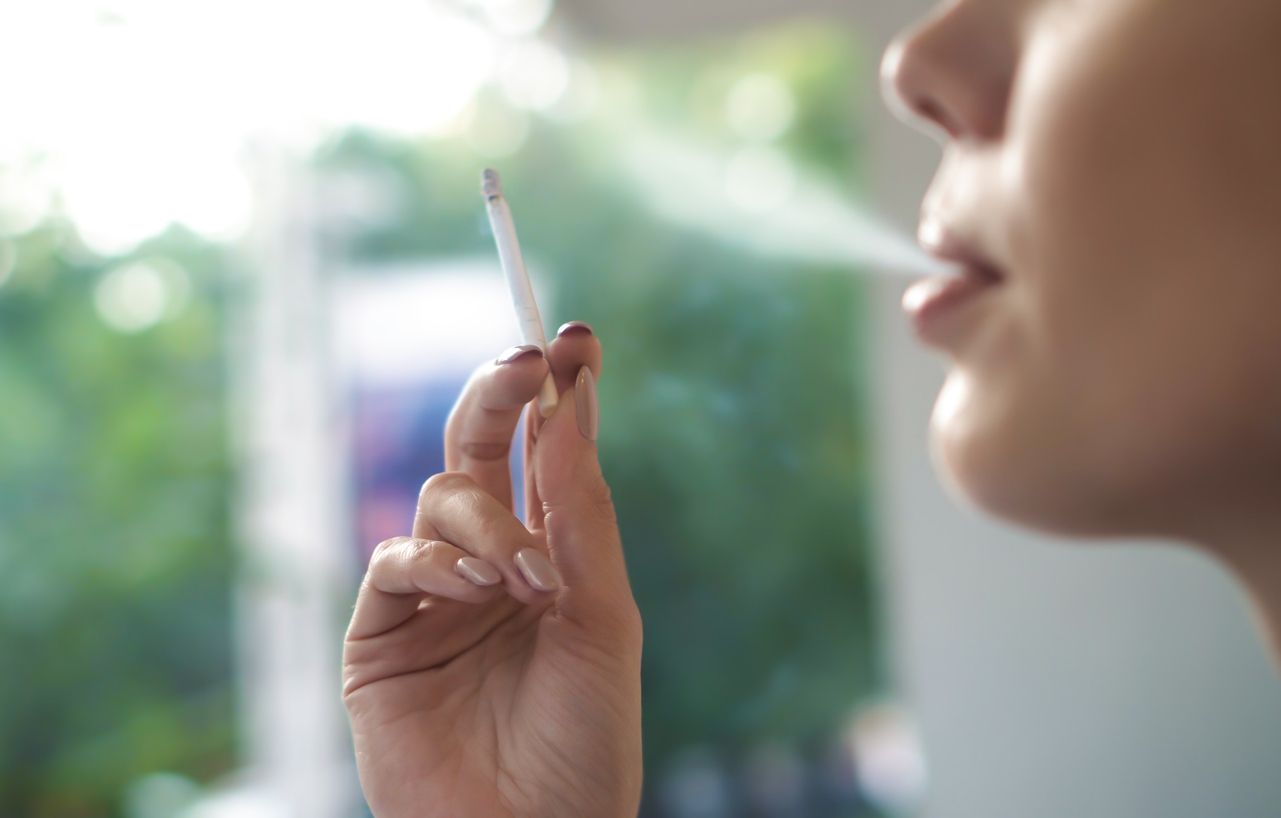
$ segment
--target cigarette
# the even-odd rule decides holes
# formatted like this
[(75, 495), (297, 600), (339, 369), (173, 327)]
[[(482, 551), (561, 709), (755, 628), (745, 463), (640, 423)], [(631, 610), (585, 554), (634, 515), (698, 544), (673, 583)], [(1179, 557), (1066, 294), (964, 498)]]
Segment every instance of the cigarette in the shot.
[[(499, 174), (494, 169), (486, 169), (483, 174), (483, 193), (490, 223), (496, 242), (501, 266), (506, 277), (524, 343), (538, 346), (547, 355), (547, 342), (541, 317), (520, 247), (511, 212), (502, 190)], [(539, 412), (544, 419), (550, 417), (558, 405), (558, 394), (554, 380), (550, 371), (541, 388), (538, 398)]]

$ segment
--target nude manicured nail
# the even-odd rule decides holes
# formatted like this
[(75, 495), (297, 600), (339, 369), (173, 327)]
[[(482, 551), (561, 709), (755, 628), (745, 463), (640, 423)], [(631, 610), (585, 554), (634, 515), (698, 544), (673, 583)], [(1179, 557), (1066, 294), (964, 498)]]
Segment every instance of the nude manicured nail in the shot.
[(539, 550), (528, 548), (517, 553), (514, 559), (515, 564), (526, 581), (536, 590), (546, 592), (556, 591), (560, 586), (562, 581), (559, 573), (552, 563)]
[(541, 357), (543, 354), (541, 348), (536, 345), (521, 345), (510, 348), (496, 359), (496, 363), (500, 365), (512, 363), (528, 356), (537, 355)]
[(598, 403), (594, 376), (588, 367), (582, 367), (579, 372), (575, 387), (576, 415), (579, 431), (584, 438), (590, 441), (596, 441), (598, 430)]
[(564, 324), (558, 329), (557, 333), (558, 337), (563, 337), (572, 334), (593, 335), (594, 333), (590, 325), (581, 321), (572, 321)]
[(498, 584), (502, 579), (500, 572), (492, 565), (480, 559), (466, 557), (458, 560), (455, 566), (456, 572), (465, 579), (479, 586), (485, 587)]

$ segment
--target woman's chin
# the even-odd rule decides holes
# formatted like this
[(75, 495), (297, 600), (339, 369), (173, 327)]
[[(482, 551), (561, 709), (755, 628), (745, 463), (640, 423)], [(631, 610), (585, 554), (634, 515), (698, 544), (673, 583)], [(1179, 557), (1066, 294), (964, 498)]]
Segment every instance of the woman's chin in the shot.
[(1109, 507), (1116, 505), (1098, 492), (1103, 481), (1085, 479), (1069, 435), (1044, 423), (1042, 417), (1031, 423), (1004, 407), (981, 401), (962, 379), (949, 379), (935, 406), (930, 429), (931, 454), (935, 469), (950, 494), (961, 502), (995, 518), (1053, 535), (1079, 537), (1104, 537), (1123, 533)]

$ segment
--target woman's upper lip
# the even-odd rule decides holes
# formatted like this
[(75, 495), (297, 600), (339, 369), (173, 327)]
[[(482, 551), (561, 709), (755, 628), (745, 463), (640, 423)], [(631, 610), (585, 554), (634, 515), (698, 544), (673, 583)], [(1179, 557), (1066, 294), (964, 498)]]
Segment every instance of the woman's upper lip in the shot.
[(921, 220), (918, 230), (918, 242), (923, 249), (937, 259), (958, 263), (968, 270), (980, 272), (999, 279), (1005, 278), (1003, 271), (982, 252), (975, 244), (964, 239), (960, 234), (949, 227), (947, 223), (937, 216), (927, 215)]

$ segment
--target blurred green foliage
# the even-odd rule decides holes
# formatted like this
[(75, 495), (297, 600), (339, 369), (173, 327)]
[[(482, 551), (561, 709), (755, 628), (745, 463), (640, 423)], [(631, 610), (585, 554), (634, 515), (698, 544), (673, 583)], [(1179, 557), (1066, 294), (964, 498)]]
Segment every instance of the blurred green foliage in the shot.
[(126, 783), (151, 770), (178, 769), (203, 778), (232, 767), (229, 494), (219, 281), (226, 280), (221, 253), (176, 230), (138, 250), (135, 258), (162, 258), (181, 265), (198, 291), (182, 314), (141, 333), (123, 334), (106, 326), (94, 309), (95, 287), (115, 264), (86, 255), (66, 225), (52, 224), (15, 240), (16, 270), (0, 292), (0, 647), (6, 670), (0, 678), (0, 813), (24, 818), (94, 816), (112, 813)]

